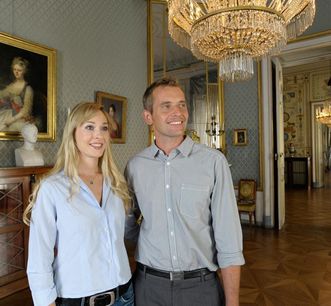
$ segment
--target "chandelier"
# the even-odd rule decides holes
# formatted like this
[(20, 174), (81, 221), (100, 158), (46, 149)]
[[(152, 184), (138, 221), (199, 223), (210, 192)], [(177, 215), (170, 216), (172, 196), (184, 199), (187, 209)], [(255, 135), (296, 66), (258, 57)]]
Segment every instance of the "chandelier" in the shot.
[(315, 0), (168, 0), (168, 25), (170, 37), (181, 46), (191, 50), (194, 56), (204, 61), (219, 62), (219, 68), (220, 78), (225, 81), (249, 80), (253, 75), (253, 60), (265, 55), (276, 55), (286, 44), (288, 39), (292, 39), (303, 33), (312, 23), (315, 15)]
[(316, 110), (315, 118), (319, 123), (327, 125), (330, 127), (331, 127), (331, 100), (329, 100), (325, 102), (323, 107), (318, 107)]

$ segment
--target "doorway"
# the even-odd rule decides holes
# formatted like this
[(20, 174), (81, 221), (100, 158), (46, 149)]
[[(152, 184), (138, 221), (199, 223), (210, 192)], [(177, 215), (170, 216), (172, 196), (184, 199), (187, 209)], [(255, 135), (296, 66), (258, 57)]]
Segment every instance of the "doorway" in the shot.
[[(315, 85), (325, 81), (324, 79), (312, 78), (310, 73), (313, 69), (309, 69), (303, 80), (306, 92), (306, 109), (302, 110), (306, 117), (305, 122), (306, 125), (302, 137), (306, 137), (305, 145), (300, 149), (303, 156), (311, 157), (311, 179), (313, 188), (324, 186), (325, 167), (329, 165), (325, 162), (329, 160), (330, 134), (329, 128), (315, 123), (315, 110), (317, 105), (320, 105), (321, 101), (318, 101), (318, 97), (313, 96), (319, 89)], [(315, 71), (327, 71), (327, 78), (330, 78), (331, 71), (326, 70), (331, 60), (331, 33), (319, 36), (317, 35), (309, 39), (291, 43), (286, 48), (278, 58), (284, 72), (283, 83), (287, 82), (286, 75), (289, 70), (296, 70), (303, 73), (305, 66), (310, 65)], [(275, 205), (281, 201), (277, 198), (279, 187), (276, 183), (280, 179), (276, 177), (277, 172), (277, 163), (274, 161), (275, 173), (274, 182), (275, 182)], [(275, 206), (275, 223), (279, 217)], [(287, 146), (284, 151), (289, 154), (289, 149)], [(331, 87), (329, 87), (329, 93), (331, 96)], [(297, 82), (295, 78), (290, 81)], [(317, 84), (309, 83), (313, 81)], [(277, 125), (281, 124), (278, 120)], [(274, 146), (278, 144), (275, 141)], [(274, 131), (277, 130), (274, 126)]]

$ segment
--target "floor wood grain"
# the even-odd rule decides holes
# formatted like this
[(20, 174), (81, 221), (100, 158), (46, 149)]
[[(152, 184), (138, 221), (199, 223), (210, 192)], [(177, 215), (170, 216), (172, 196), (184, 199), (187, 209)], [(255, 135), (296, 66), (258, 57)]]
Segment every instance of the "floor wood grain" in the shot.
[[(244, 241), (244, 252), (246, 263), (242, 270), (240, 298), (240, 306), (247, 306), (331, 306), (331, 173), (330, 172), (325, 188), (306, 190), (286, 190), (286, 222), (284, 228), (280, 231), (247, 226), (243, 225)], [(0, 300), (0, 306), (32, 306), (30, 291), (26, 290)]]
[(331, 178), (331, 174), (329, 174), (326, 188), (306, 190), (291, 190), (286, 192), (286, 222), (284, 227), (281, 231), (265, 230), (254, 228), (244, 227), (244, 252), (246, 263), (242, 270), (240, 301), (241, 306), (257, 305), (262, 306), (331, 306), (331, 300)]

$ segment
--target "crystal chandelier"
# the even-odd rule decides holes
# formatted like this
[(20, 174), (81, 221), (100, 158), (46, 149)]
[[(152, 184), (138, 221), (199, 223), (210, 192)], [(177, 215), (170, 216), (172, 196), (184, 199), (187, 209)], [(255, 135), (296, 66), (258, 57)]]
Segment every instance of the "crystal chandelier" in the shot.
[(319, 107), (316, 109), (316, 113), (315, 116), (316, 120), (322, 124), (324, 124), (330, 126), (331, 126), (331, 100), (329, 100), (325, 102), (323, 107)]
[(276, 55), (286, 44), (288, 39), (292, 39), (301, 34), (312, 24), (315, 14), (315, 0), (167, 0), (169, 12), (168, 17), (168, 25), (170, 36), (181, 46), (191, 50), (198, 59), (215, 62), (219, 62), (220, 78), (225, 81), (232, 81), (247, 80), (253, 76), (253, 59), (257, 59), (264, 55)]

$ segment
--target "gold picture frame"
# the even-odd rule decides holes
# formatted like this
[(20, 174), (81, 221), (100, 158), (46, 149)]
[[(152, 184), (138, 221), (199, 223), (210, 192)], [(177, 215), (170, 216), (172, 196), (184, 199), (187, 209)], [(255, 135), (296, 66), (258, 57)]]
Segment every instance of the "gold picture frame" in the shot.
[(248, 144), (247, 133), (247, 129), (234, 129), (233, 140), (233, 144), (237, 146), (244, 146)]
[[(4, 33), (0, 33), (0, 136), (0, 140), (23, 140), (20, 131), (24, 123), (32, 123), (36, 125), (38, 129), (38, 140), (43, 141), (55, 141), (56, 133), (56, 50), (48, 47), (44, 46), (13, 36)], [(23, 79), (24, 82), (18, 82)]]
[(101, 91), (96, 91), (96, 102), (103, 105), (105, 111), (109, 113), (111, 118), (113, 118), (113, 125), (110, 131), (113, 144), (114, 143), (120, 143), (122, 144), (126, 142), (126, 127), (127, 105), (127, 98), (120, 96)]

